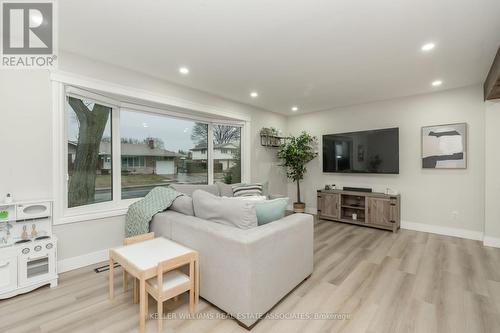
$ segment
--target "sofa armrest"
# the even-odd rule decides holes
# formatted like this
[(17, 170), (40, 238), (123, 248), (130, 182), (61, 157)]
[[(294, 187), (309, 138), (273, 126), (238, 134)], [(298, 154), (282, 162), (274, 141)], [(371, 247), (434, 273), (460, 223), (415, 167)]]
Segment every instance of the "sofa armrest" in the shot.
[(252, 308), (269, 310), (283, 297), (313, 272), (314, 230), (314, 220), (312, 215), (306, 214), (293, 214), (258, 228), (263, 233), (250, 242), (251, 262), (251, 291), (261, 296), (252, 298)]

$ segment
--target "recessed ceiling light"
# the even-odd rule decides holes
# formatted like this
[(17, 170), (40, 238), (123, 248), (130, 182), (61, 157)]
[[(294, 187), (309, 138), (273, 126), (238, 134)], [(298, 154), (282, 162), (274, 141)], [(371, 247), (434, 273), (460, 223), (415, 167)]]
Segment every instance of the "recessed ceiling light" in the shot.
[(257, 98), (259, 96), (258, 92), (254, 91), (250, 93), (250, 96), (253, 98)]
[(431, 83), (433, 87), (441, 86), (443, 82), (440, 80), (436, 80)]
[(294, 106), (290, 109), (294, 112), (298, 111), (299, 108), (296, 106)]
[(427, 43), (422, 46), (421, 49), (422, 51), (427, 52), (428, 52), (434, 49), (436, 45), (435, 44), (435, 43), (430, 42), (432, 43)]
[(179, 70), (180, 73), (184, 75), (190, 74), (189, 73), (189, 68), (185, 67), (180, 67)]

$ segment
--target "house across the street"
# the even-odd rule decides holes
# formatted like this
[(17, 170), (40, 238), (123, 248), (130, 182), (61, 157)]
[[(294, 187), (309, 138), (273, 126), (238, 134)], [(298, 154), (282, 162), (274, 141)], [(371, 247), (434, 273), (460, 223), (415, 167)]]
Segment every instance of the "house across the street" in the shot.
[[(184, 158), (184, 155), (161, 148), (155, 146), (154, 140), (149, 140), (148, 143), (121, 143), (121, 171), (131, 174), (146, 174), (173, 175), (177, 173), (177, 161)], [(111, 143), (104, 142), (100, 144), (99, 153), (98, 172), (101, 174), (106, 174), (110, 172), (112, 166), (111, 159)], [(68, 142), (68, 159), (69, 171), (72, 170), (75, 161), (77, 142)]]
[[(239, 158), (238, 153), (240, 146), (233, 143), (226, 143), (222, 144), (214, 144), (213, 158), (214, 162), (222, 166), (222, 171), (226, 171), (236, 164), (236, 163)], [(192, 154), (192, 160), (207, 160), (207, 144), (201, 144), (190, 150)]]

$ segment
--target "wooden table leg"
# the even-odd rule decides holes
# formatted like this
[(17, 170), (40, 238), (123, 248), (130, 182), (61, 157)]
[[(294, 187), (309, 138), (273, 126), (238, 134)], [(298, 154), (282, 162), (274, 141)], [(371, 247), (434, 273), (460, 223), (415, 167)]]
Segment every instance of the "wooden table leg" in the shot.
[(134, 277), (133, 288), (133, 294), (134, 292), (133, 299), (133, 303), (135, 304), (139, 303), (139, 288), (138, 279)]
[(128, 290), (128, 275), (127, 271), (123, 268), (122, 267), (123, 273), (123, 290), (125, 294)]
[(110, 300), (113, 300), (114, 296), (114, 262), (112, 258), (110, 258), (109, 261), (109, 296)]
[(189, 265), (190, 286), (189, 291), (189, 312), (190, 314), (194, 314), (195, 310), (196, 286), (196, 274), (195, 270), (196, 260), (193, 260)]
[(199, 268), (199, 261), (198, 258), (195, 262), (195, 306), (197, 306), (199, 301), (199, 277), (200, 273)]
[(146, 310), (146, 298), (145, 285), (145, 281), (142, 277), (140, 280), (140, 328), (140, 332), (143, 333), (145, 332), (145, 328)]

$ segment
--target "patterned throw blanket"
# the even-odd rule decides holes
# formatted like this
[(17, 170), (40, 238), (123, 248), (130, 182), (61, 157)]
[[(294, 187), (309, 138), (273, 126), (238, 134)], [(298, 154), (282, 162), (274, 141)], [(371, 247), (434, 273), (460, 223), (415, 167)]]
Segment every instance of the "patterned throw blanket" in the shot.
[(182, 194), (168, 187), (155, 187), (142, 199), (130, 205), (126, 216), (125, 231), (126, 237), (130, 237), (149, 232), (149, 225), (154, 215), (165, 210), (170, 207), (175, 199)]

